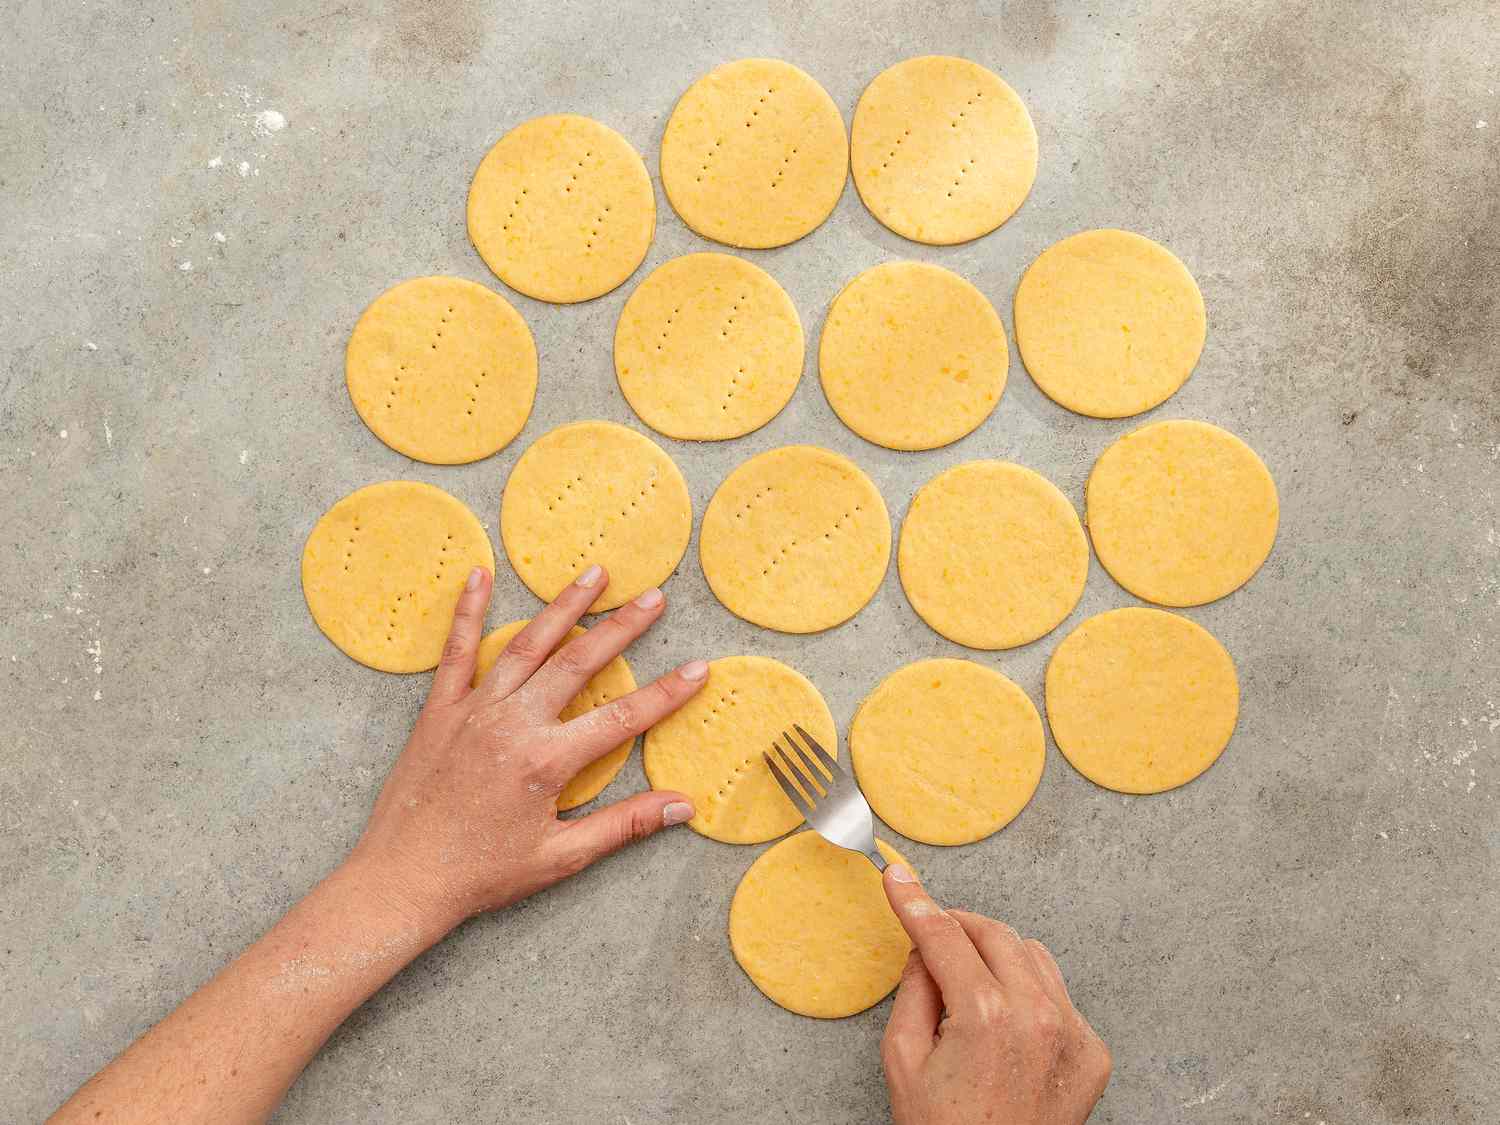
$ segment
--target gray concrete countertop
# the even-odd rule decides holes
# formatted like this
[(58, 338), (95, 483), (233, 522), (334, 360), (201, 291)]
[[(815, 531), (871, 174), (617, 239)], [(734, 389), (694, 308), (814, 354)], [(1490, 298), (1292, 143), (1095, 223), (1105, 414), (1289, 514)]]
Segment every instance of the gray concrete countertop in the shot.
[[(870, 471), (899, 521), (916, 486), (949, 465), (991, 455), (1034, 466), (1078, 502), (1094, 457), (1143, 418), (1104, 423), (1071, 415), (1040, 394), (1014, 355), (1004, 401), (977, 433), (941, 451), (902, 455), (867, 445), (836, 421), (817, 384), (816, 343), (830, 299), (861, 268), (904, 256), (953, 267), (988, 293), (1006, 322), (1020, 271), (1058, 237), (1092, 226), (1126, 226), (1166, 243), (1193, 269), (1208, 302), (1209, 344), (1193, 379), (1149, 418), (1202, 417), (1242, 435), (1265, 459), (1281, 488), (1281, 535), (1268, 565), (1242, 591), (1188, 614), (1224, 641), (1242, 677), (1242, 717), (1230, 749), (1206, 776), (1168, 796), (1127, 798), (1090, 785), (1050, 746), (1038, 796), (1009, 828), (976, 846), (945, 850), (897, 839), (943, 899), (1005, 918), (1055, 949), (1078, 1003), (1115, 1050), (1116, 1072), (1096, 1122), (1490, 1122), (1500, 1119), (1497, 832), (1500, 407), (1500, 10), (1493, 4), (1147, 1), (1125, 4), (693, 4), (286, 3), (102, 4), (8, 3), (0, 55), (0, 608), (0, 1119), (34, 1121), (252, 939), (342, 856), (413, 719), (428, 678), (384, 675), (349, 662), (311, 624), (298, 585), (301, 542), (325, 507), (360, 484), (409, 477), (449, 488), (494, 529), (505, 474), (528, 443), (565, 420), (602, 417), (639, 427), (614, 382), (609, 344), (622, 302), (649, 267), (708, 245), (684, 228), (658, 188), (659, 228), (645, 267), (616, 292), (578, 307), (546, 306), (503, 289), (467, 242), (463, 202), (476, 161), (508, 127), (536, 114), (574, 110), (619, 129), (656, 172), (660, 135), (677, 95), (713, 64), (753, 54), (786, 57), (822, 81), (848, 119), (867, 80), (913, 53), (959, 53), (994, 67), (1027, 101), (1041, 134), (1040, 178), (1020, 214), (988, 238), (949, 249), (909, 244), (872, 220), (850, 184), (831, 220), (797, 245), (748, 255), (787, 287), (807, 328), (808, 368), (790, 407), (757, 434), (719, 445), (660, 441), (687, 474), (697, 517), (723, 475), (751, 454), (789, 442), (824, 443)], [(807, 1021), (766, 1002), (732, 960), (724, 930), (735, 881), (761, 849), (723, 846), (678, 830), (498, 916), (470, 922), (356, 1014), (303, 1076), (277, 1119), (289, 1122), (871, 1122), (888, 1113), (876, 1050), (889, 1003), (842, 1022)], [(540, 350), (541, 388), (525, 433), (500, 455), (461, 469), (410, 463), (365, 431), (344, 392), (341, 349), (361, 308), (392, 282), (429, 272), (466, 276), (502, 290), (529, 322)], [(853, 623), (807, 639), (766, 633), (734, 619), (708, 593), (693, 546), (670, 583), (668, 621), (631, 653), (639, 675), (694, 656), (764, 651), (815, 679), (842, 727), (881, 675), (909, 660), (960, 652), (915, 618), (894, 575)], [(1041, 700), (1042, 669), (1063, 631), (1013, 652), (977, 655)], [(1094, 612), (1134, 603), (1095, 562), (1071, 626)], [(493, 623), (536, 608), (501, 557)], [(644, 785), (637, 754), (610, 795)]]

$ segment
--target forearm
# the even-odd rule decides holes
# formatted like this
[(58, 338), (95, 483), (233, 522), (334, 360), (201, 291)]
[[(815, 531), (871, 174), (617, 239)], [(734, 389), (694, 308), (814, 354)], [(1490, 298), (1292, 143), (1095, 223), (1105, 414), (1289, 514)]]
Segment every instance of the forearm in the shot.
[(213, 1122), (225, 1125), (264, 1121), (336, 1026), (403, 968), (443, 936), (450, 924), (397, 899), (356, 862), (334, 871), (265, 935), (83, 1087), (50, 1119), (55, 1123)]

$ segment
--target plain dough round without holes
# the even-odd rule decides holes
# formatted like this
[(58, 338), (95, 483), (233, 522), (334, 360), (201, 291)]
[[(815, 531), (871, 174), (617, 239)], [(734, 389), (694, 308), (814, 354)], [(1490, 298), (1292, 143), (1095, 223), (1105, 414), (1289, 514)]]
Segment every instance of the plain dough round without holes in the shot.
[(351, 400), (366, 425), (387, 445), (408, 457), (434, 464), (463, 464), (484, 458), (504, 447), (520, 432), (530, 413), (537, 384), (537, 355), (531, 333), (517, 311), (499, 294), (467, 280), (442, 276), (410, 279), (386, 291), (365, 310), (356, 325), (346, 349), (346, 381)]
[(999, 672), (965, 659), (931, 659), (908, 665), (889, 675), (859, 706), (849, 733), (850, 757), (861, 788), (875, 813), (889, 826), (909, 838), (933, 845), (962, 845), (982, 839), (1008, 824), (1028, 804), (1042, 777), (1045, 755), (1041, 717), (1023, 690)]
[(849, 428), (872, 443), (899, 450), (924, 450), (946, 445), (970, 433), (986, 419), (998, 403), (1006, 383), (1009, 358), (1004, 326), (988, 299), (968, 281), (941, 267), (919, 262), (895, 262), (874, 267), (856, 276), (833, 301), (822, 334), (819, 353), (820, 377), (830, 405)]
[(408, 673), (435, 668), (452, 624), (452, 613), (471, 570), (478, 565), (493, 571), (495, 557), (487, 534), (475, 515), (462, 503), (439, 488), (419, 482), (393, 481), (363, 487), (334, 504), (316, 524), (305, 543), (300, 570), (304, 594), (315, 623), (339, 649), (360, 663), (382, 671)]
[(1034, 471), (1005, 461), (974, 461), (946, 470), (924, 485), (914, 497), (902, 527), (897, 564), (903, 587), (916, 613), (942, 636), (971, 648), (993, 650), (1026, 644), (1050, 632), (1067, 617), (1082, 596), (1088, 573), (1088, 544), (1075, 509), (1057, 488)]
[(601, 420), (567, 424), (540, 437), (517, 461), (506, 484), (500, 514), (502, 544), (520, 579), (541, 599), (551, 601), (590, 564), (598, 563), (608, 571), (610, 582), (588, 610), (595, 613), (615, 608), (671, 576), (688, 545), (692, 521), (691, 504), (685, 481), (672, 460), (651, 440), (623, 426)]
[(1155, 407), (1176, 392), (1193, 372), (1206, 340), (1206, 313), (1201, 292), (1185, 265), (1165, 248), (1140, 235), (1125, 230), (1091, 230), (1066, 238), (1043, 252), (1024, 274), (1015, 292), (1013, 325), (1023, 364), (1040, 389), (1057, 403), (1080, 414), (1103, 418), (1127, 417)]
[[(601, 757), (588, 764), (568, 782), (557, 798), (557, 809), (564, 811), (583, 805), (601, 793), (619, 773), (628, 758), (634, 742), (632, 737)], [(562, 709), (557, 718), (565, 722), (634, 691), (637, 685), (632, 672), (623, 656), (616, 656), (588, 681), (583, 690)], [(500, 655), (507, 643), (530, 622), (522, 619), (500, 627), (483, 638), (478, 650), (473, 686), (477, 688)], [(586, 632), (580, 627), (574, 626), (561, 644)]]
[[(733, 955), (752, 981), (773, 1003), (800, 1015), (831, 1019), (852, 1015), (873, 1006), (896, 988), (912, 946), (885, 895), (880, 874), (866, 856), (834, 846), (807, 830), (773, 845), (749, 867), (736, 889), (729, 911), (729, 937)], [(880, 840), (876, 845), (888, 863), (908, 863), (894, 848)]]
[(884, 501), (871, 479), (850, 460), (822, 448), (790, 445), (763, 453), (738, 466), (720, 485), (705, 510), (700, 535), (700, 557), (704, 574), (715, 596), (734, 614), (755, 624), (787, 633), (810, 633), (830, 628), (852, 617), (875, 595), (889, 563), (891, 527)]
[(1056, 647), (1045, 674), (1046, 711), (1056, 744), (1074, 767), (1096, 784), (1122, 793), (1147, 794), (1169, 790), (1194, 779), (1214, 763), (1229, 742), (1237, 719), (1239, 692), (1234, 664), (1222, 645), (1202, 627), (1179, 615), (1150, 608), (1126, 608), (1103, 613), (1084, 621)]
[(760, 843), (782, 835), (798, 826), (804, 818), (779, 787), (762, 758), (774, 739), (798, 723), (831, 754), (838, 757), (838, 734), (831, 715), (818, 689), (799, 672), (776, 660), (755, 656), (733, 656), (710, 662), (707, 684), (679, 710), (646, 732), (642, 763), (653, 788), (682, 791), (691, 797), (697, 812), (688, 825), (706, 837), (732, 844)]
[(475, 174), (468, 197), (468, 228), (472, 242), (490, 269), (509, 286), (529, 296), (554, 303), (572, 303), (600, 296), (624, 282), (644, 259), (654, 235), (655, 199), (649, 176), (639, 155), (621, 135), (596, 121), (575, 114), (534, 118), (509, 131), (486, 155)]
[(1197, 606), (1227, 595), (1250, 579), (1269, 556), (1278, 528), (1279, 504), (1275, 483), (1257, 454), (1235, 435), (1203, 421), (1171, 420), (1150, 424), (1117, 440), (1099, 457), (1088, 480), (1086, 495), (1088, 528), (1101, 563), (1121, 586), (1143, 599), (1169, 606)]
[(925, 56), (905, 60), (885, 70), (870, 83), (857, 104), (852, 127), (851, 160), (856, 186), (865, 205), (880, 222), (901, 236), (920, 242), (941, 245), (969, 241), (995, 230), (1019, 208), (1031, 189), (1038, 166), (1038, 138), (1028, 111), (1014, 91), (993, 72), (964, 58)]
[(720, 66), (694, 83), (679, 100), (664, 130), (660, 159), (662, 185), (675, 211), (692, 230), (707, 238), (736, 247), (767, 248), (794, 242), (820, 225), (835, 207), (847, 179), (848, 145), (842, 117), (830, 96), (813, 78), (791, 64), (775, 59), (745, 59)]
[(770, 275), (745, 260), (719, 253), (695, 253), (671, 260), (654, 270), (631, 295), (621, 313), (614, 340), (614, 361), (620, 389), (636, 414), (656, 431), (681, 440), (720, 440), (741, 436), (767, 423), (787, 404), (801, 378), (805, 341), (798, 315), (788, 295)]

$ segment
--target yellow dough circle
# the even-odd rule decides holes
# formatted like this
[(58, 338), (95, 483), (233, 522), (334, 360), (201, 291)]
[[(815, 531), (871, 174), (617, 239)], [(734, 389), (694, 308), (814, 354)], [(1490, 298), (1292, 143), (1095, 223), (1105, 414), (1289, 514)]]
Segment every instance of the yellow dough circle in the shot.
[(707, 684), (678, 711), (646, 732), (642, 764), (653, 788), (682, 791), (691, 797), (697, 812), (688, 825), (704, 836), (727, 843), (751, 844), (773, 839), (799, 826), (804, 818), (779, 787), (762, 756), (782, 733), (798, 723), (831, 754), (838, 756), (838, 734), (828, 707), (815, 686), (799, 672), (776, 660), (755, 656), (733, 656), (710, 662)]
[(531, 333), (517, 311), (501, 295), (467, 280), (442, 276), (410, 279), (386, 291), (365, 310), (356, 325), (346, 349), (346, 381), (351, 400), (366, 425), (388, 446), (413, 459), (436, 464), (463, 464), (484, 458), (504, 447), (520, 432), (530, 413), (537, 384), (537, 355)]
[(819, 356), (821, 382), (830, 405), (849, 428), (871, 442), (897, 450), (924, 450), (946, 445), (970, 433), (988, 417), (998, 403), (1006, 383), (1009, 358), (1004, 326), (988, 299), (968, 281), (941, 267), (915, 261), (879, 265), (856, 276), (833, 301), (822, 333)]
[(691, 502), (683, 476), (668, 456), (651, 440), (623, 426), (599, 420), (567, 424), (542, 436), (517, 460), (504, 489), (500, 516), (502, 545), (519, 577), (536, 596), (549, 601), (594, 562), (608, 570), (610, 583), (590, 607), (589, 613), (612, 609), (668, 579), (688, 546), (692, 521)]
[(1055, 402), (1078, 413), (1102, 419), (1135, 415), (1163, 403), (1187, 380), (1198, 360), (1206, 338), (1206, 315), (1202, 295), (1187, 268), (1167, 249), (1136, 233), (1110, 229), (1087, 231), (1065, 239), (1044, 251), (1023, 275), (1014, 298), (1014, 329), (1023, 364), (1040, 389)]
[(1213, 764), (1228, 743), (1237, 719), (1239, 692), (1234, 664), (1222, 645), (1206, 630), (1182, 616), (1151, 608), (1125, 608), (1100, 614), (1084, 621), (1058, 645), (1045, 671), (1047, 717), (1059, 749), (1077, 770), (1096, 784), (1119, 792), (1141, 794), (1164, 792), (1192, 780)]
[[(734, 956), (754, 984), (773, 1002), (795, 1014), (830, 1019), (853, 1015), (876, 1004), (896, 987), (912, 946), (886, 899), (880, 874), (865, 856), (830, 844), (808, 830), (775, 844), (756, 860), (741, 879), (729, 908), (729, 939)], [(876, 844), (888, 863), (908, 863), (894, 848), (880, 840)]]
[(1173, 420), (1150, 424), (1117, 440), (1098, 458), (1086, 487), (1086, 512), (1090, 535), (1101, 562), (1120, 585), (1142, 599), (1170, 606), (1197, 606), (1227, 595), (1250, 579), (1270, 554), (1278, 527), (1279, 505), (1276, 485), (1258, 455), (1235, 435), (1206, 422)]
[(451, 626), (454, 607), (472, 569), (478, 565), (493, 571), (495, 557), (487, 534), (474, 514), (462, 502), (440, 489), (417, 481), (392, 481), (366, 486), (337, 501), (318, 521), (305, 543), (301, 566), (302, 589), (315, 623), (335, 645), (356, 661), (382, 671), (409, 673), (436, 667)]
[(915, 494), (903, 525), (898, 552), (898, 569), (903, 587), (916, 613), (942, 636), (971, 648), (993, 650), (1023, 645), (1050, 632), (1067, 617), (1082, 596), (1088, 572), (1088, 544), (1076, 512), (1065, 496), (1044, 477), (1022, 466), (996, 460), (965, 463), (938, 474)]
[[(616, 656), (588, 681), (583, 690), (563, 708), (558, 717), (565, 722), (634, 691), (637, 685), (631, 670), (623, 656)], [(578, 807), (599, 795), (619, 773), (627, 760), (634, 742), (633, 736), (611, 751), (587, 765), (564, 787), (557, 799), (557, 809), (564, 811)], [(473, 685), (477, 688), (500, 655), (507, 643), (530, 622), (523, 620), (509, 623), (485, 636), (479, 647)], [(585, 629), (575, 626), (558, 646), (573, 638), (584, 635)]]
[(695, 253), (671, 260), (654, 270), (631, 295), (621, 313), (614, 340), (615, 371), (623, 394), (638, 416), (659, 433), (682, 440), (722, 440), (744, 435), (767, 423), (787, 404), (801, 377), (805, 341), (798, 315), (788, 295), (770, 275), (745, 260), (719, 253)]
[(909, 838), (933, 845), (962, 845), (982, 839), (1008, 824), (1028, 804), (1042, 777), (1045, 755), (1042, 721), (1027, 694), (1001, 673), (965, 659), (931, 659), (908, 665), (889, 675), (861, 705), (849, 731), (850, 758), (861, 788), (875, 812), (886, 824)]
[(840, 197), (847, 177), (848, 147), (843, 121), (837, 106), (817, 81), (796, 67), (777, 59), (744, 59), (719, 66), (693, 84), (679, 100), (664, 130), (660, 159), (662, 184), (672, 206), (690, 229), (707, 238), (738, 248), (770, 248), (793, 242), (812, 231), (828, 217)]
[(884, 577), (889, 562), (891, 527), (885, 504), (875, 484), (853, 462), (833, 452), (810, 446), (787, 446), (756, 455), (730, 473), (707, 504), (700, 533), (700, 558), (706, 579), (718, 600), (734, 614), (755, 624), (787, 633), (811, 633), (832, 627), (852, 617), (872, 598)]
[(1022, 205), (1036, 177), (1039, 141), (1028, 111), (1014, 91), (993, 72), (967, 59), (939, 56), (910, 58), (885, 70), (870, 83), (857, 104), (852, 126), (851, 159), (856, 186), (865, 205), (882, 224), (903, 237), (928, 244), (945, 245), (976, 239), (1000, 226)]
[(655, 231), (655, 198), (649, 176), (639, 155), (621, 135), (596, 121), (575, 114), (534, 118), (509, 131), (486, 155), (475, 174), (468, 197), (468, 227), (471, 240), (490, 269), (509, 286), (529, 296), (554, 303), (573, 303), (603, 295), (623, 283), (644, 259)]

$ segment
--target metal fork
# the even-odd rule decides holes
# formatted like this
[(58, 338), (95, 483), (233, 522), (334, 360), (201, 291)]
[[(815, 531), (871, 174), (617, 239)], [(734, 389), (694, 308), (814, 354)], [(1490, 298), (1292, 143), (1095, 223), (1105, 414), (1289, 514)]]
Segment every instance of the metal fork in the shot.
[(837, 846), (864, 854), (882, 873), (888, 865), (875, 844), (871, 809), (855, 779), (800, 726), (794, 724), (793, 728), (809, 749), (804, 750), (788, 731), (781, 734), (789, 750), (773, 739), (772, 752), (763, 755), (774, 777), (793, 804), (820, 835)]

